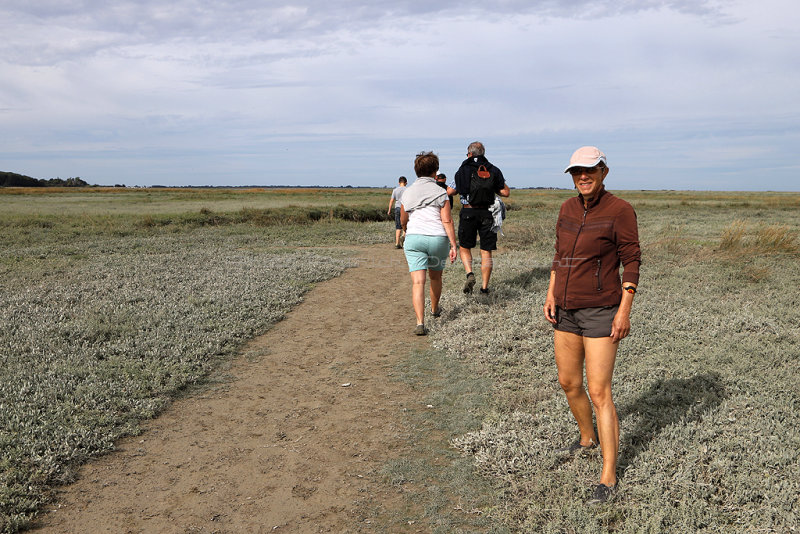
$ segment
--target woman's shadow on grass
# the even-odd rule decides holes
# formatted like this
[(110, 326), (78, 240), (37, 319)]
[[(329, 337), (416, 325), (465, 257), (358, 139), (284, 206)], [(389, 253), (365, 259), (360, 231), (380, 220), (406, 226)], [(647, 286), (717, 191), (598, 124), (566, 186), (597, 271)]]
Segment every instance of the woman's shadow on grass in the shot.
[(667, 426), (678, 423), (687, 423), (700, 420), (705, 414), (720, 404), (727, 396), (721, 377), (718, 373), (710, 372), (689, 378), (658, 380), (646, 391), (634, 400), (621, 406), (618, 412), (620, 420), (633, 415), (641, 416), (639, 424), (630, 432), (623, 434), (620, 446), (618, 465), (621, 471), (631, 465), (639, 454), (648, 448), (651, 441)]
[[(477, 302), (487, 305), (509, 300), (516, 300), (518, 294), (515, 289), (529, 290), (533, 289), (542, 291), (542, 294), (546, 293), (550, 275), (550, 269), (543, 267), (536, 267), (518, 272), (510, 278), (493, 279), (496, 284), (496, 290), (492, 290), (491, 295), (481, 295), (478, 289), (480, 286), (480, 273), (479, 269), (475, 269), (477, 283), (474, 292)], [(493, 285), (490, 282), (490, 291)]]
[(535, 286), (536, 288), (541, 289), (546, 293), (547, 285), (541, 285), (541, 282), (547, 282), (550, 278), (550, 269), (543, 267), (534, 267), (534, 268), (523, 271), (511, 278), (504, 281), (505, 284), (524, 289), (528, 289)]

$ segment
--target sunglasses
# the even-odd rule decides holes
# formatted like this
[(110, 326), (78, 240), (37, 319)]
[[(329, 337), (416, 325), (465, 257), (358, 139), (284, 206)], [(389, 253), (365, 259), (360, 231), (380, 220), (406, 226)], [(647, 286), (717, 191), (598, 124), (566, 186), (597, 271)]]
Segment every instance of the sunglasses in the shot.
[(579, 176), (585, 174), (590, 175), (594, 174), (600, 170), (600, 166), (595, 166), (593, 167), (574, 167), (569, 169), (569, 173), (573, 176)]

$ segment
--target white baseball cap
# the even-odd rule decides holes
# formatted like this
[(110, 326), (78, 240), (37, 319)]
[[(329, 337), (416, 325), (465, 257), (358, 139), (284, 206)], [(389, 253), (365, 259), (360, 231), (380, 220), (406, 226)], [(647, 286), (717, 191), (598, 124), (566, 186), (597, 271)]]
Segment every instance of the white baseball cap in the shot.
[(572, 167), (585, 167), (590, 168), (595, 166), (602, 162), (607, 166), (607, 162), (605, 154), (596, 147), (592, 146), (585, 146), (576, 150), (572, 155), (569, 163), (564, 172), (568, 172)]

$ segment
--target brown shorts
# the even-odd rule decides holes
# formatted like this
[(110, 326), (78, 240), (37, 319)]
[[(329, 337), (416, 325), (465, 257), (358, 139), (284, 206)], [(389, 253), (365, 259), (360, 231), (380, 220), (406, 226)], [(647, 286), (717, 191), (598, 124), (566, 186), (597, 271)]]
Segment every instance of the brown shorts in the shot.
[(573, 333), (584, 337), (597, 338), (610, 336), (613, 319), (618, 311), (619, 306), (592, 307), (567, 310), (557, 306), (556, 315), (557, 324), (553, 326), (557, 330)]

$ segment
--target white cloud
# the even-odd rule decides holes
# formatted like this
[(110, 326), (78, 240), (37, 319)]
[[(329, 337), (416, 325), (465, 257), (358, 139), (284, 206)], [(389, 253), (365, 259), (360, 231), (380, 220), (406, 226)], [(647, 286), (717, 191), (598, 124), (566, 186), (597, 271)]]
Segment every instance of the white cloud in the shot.
[[(101, 173), (95, 180), (106, 183), (122, 181), (130, 162), (114, 171), (113, 157), (136, 154), (143, 163), (154, 160), (153, 177), (167, 167), (175, 183), (187, 183), (198, 174), (179, 171), (204, 157), (208, 169), (244, 157), (241, 174), (229, 179), (256, 182), (263, 162), (257, 154), (270, 154), (269, 165), (283, 167), (282, 176), (314, 177), (319, 168), (311, 161), (322, 151), (328, 159), (348, 150), (371, 151), (377, 159), (369, 167), (398, 165), (383, 148), (393, 144), (414, 150), (437, 144), (454, 151), (454, 163), (463, 151), (461, 139), (493, 139), (521, 149), (535, 143), (566, 145), (591, 137), (617, 143), (635, 161), (639, 146), (682, 146), (687, 162), (696, 160), (690, 147), (722, 159), (725, 143), (753, 131), (747, 163), (752, 167), (777, 139), (798, 139), (800, 72), (796, 52), (800, 38), (788, 15), (800, 11), (791, 0), (766, 0), (756, 5), (744, 2), (568, 0), (498, 2), (490, 8), (479, 2), (323, 2), (267, 3), (248, 0), (103, 2), (89, 1), (4, 2), (0, 16), (13, 22), (0, 46), (0, 128), (15, 133), (0, 150), (0, 160), (18, 167), (6, 169), (44, 176)], [(529, 158), (505, 152), (519, 174), (531, 173)], [(286, 158), (287, 146), (307, 156)], [(75, 164), (87, 169), (55, 170), (57, 166)], [(324, 139), (337, 148), (328, 152)]]

